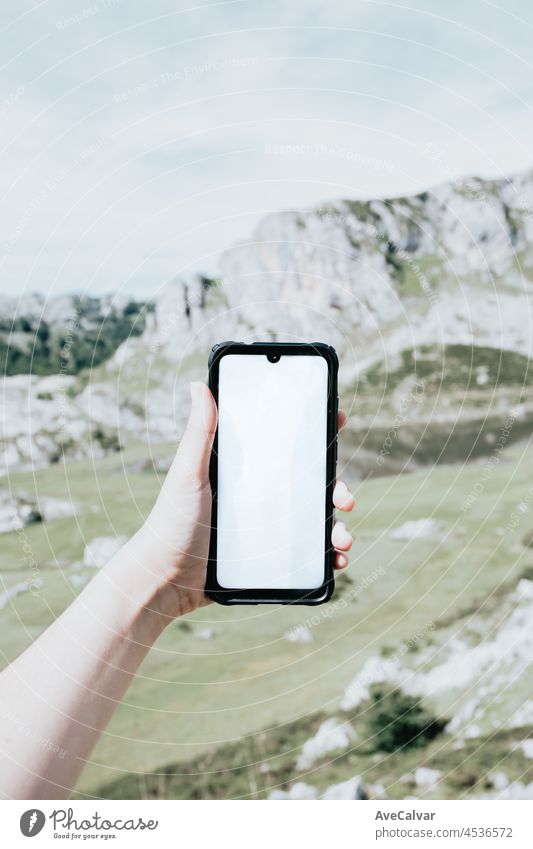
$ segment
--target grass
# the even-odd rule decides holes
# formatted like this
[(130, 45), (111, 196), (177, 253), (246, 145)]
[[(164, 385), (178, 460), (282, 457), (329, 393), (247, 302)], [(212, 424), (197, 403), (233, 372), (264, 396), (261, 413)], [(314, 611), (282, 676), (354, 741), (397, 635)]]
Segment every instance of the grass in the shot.
[(352, 471), (364, 476), (397, 472), (406, 466), (410, 468), (436, 463), (459, 463), (493, 454), (496, 447), (529, 438), (533, 427), (533, 372), (528, 357), (509, 351), (498, 351), (490, 347), (462, 345), (427, 346), (404, 350), (384, 361), (374, 364), (361, 373), (354, 384), (344, 390), (342, 400), (343, 407), (353, 412), (345, 434), (345, 452), (340, 455), (353, 457)]
[(533, 385), (533, 369), (527, 356), (518, 353), (482, 346), (475, 346), (455, 344), (442, 346), (432, 345), (419, 346), (416, 350), (408, 349), (401, 351), (397, 359), (388, 365), (381, 361), (371, 366), (360, 378), (359, 392), (367, 391), (374, 396), (376, 389), (389, 393), (395, 390), (408, 378), (422, 382), (425, 390), (434, 397), (435, 390), (446, 390), (468, 389), (473, 390), (477, 389), (476, 374), (483, 373), (485, 392), (495, 387), (524, 387)]
[[(482, 465), (443, 466), (393, 478), (372, 479), (357, 486), (358, 508), (350, 523), (356, 535), (350, 577), (354, 584), (343, 583), (344, 603), (316, 609), (281, 607), (229, 608), (210, 606), (188, 618), (190, 629), (170, 625), (149, 655), (82, 775), (78, 791), (97, 795), (115, 779), (136, 782), (135, 775), (158, 771), (166, 764), (221, 764), (230, 753), (267, 745), (265, 739), (288, 739), (289, 761), (318, 717), (337, 712), (342, 692), (370, 655), (379, 653), (383, 645), (399, 645), (430, 622), (455, 618), (463, 611), (483, 604), (503, 582), (515, 580), (533, 561), (532, 550), (521, 546), (521, 539), (531, 523), (526, 520), (504, 536), (498, 534), (528, 490), (533, 450), (522, 443), (505, 450), (470, 509), (461, 510), (466, 495), (479, 483)], [(28, 527), (24, 531), (44, 583), (40, 596), (24, 592), (0, 611), (4, 661), (14, 658), (71, 600), (76, 592), (69, 580), (71, 564), (81, 558), (85, 543), (97, 535), (130, 534), (138, 527), (159, 489), (158, 476), (152, 472), (132, 474), (123, 469), (147, 454), (147, 446), (137, 442), (93, 466), (90, 461), (62, 463), (41, 471), (11, 476), (11, 488), (76, 500), (80, 506), (76, 517)], [(410, 520), (431, 515), (445, 528), (442, 540), (391, 541), (389, 530)], [(6, 586), (29, 578), (28, 571), (21, 567), (21, 535), (4, 534), (0, 563)], [(325, 766), (318, 779), (323, 782), (367, 767), (372, 780), (380, 778), (369, 754), (364, 762), (347, 760), (345, 768)], [(306, 646), (286, 641), (286, 630), (307, 620), (315, 640)], [(248, 771), (238, 785), (227, 784), (225, 792), (241, 795), (251, 792)], [(360, 592), (349, 594), (351, 589), (381, 566), (384, 573)], [(214, 640), (198, 640), (198, 627), (207, 625), (215, 629)], [(409, 769), (407, 754), (401, 754), (402, 773)], [(168, 455), (169, 445), (157, 445), (157, 454)], [(200, 784), (186, 780), (199, 793)]]
[[(99, 791), (102, 798), (121, 799), (215, 799), (266, 798), (275, 789), (286, 789), (297, 780), (315, 786), (322, 792), (331, 784), (345, 781), (357, 774), (362, 777), (371, 797), (383, 793), (393, 800), (413, 796), (424, 798), (456, 799), (494, 791), (494, 772), (504, 772), (509, 781), (520, 781), (526, 784), (533, 781), (533, 763), (512, 745), (528, 736), (528, 728), (501, 732), (475, 740), (466, 740), (462, 749), (453, 748), (452, 741), (446, 736), (438, 738), (421, 749), (404, 749), (391, 753), (379, 751), (367, 740), (354, 744), (348, 751), (323, 757), (305, 771), (295, 769), (296, 757), (303, 742), (315, 732), (324, 718), (324, 714), (316, 714), (272, 731), (251, 735), (244, 741), (223, 745), (192, 760), (169, 764), (150, 773), (129, 774), (103, 786)], [(439, 788), (426, 790), (416, 786), (413, 773), (419, 766), (440, 771)], [(85, 794), (76, 794), (79, 799)]]

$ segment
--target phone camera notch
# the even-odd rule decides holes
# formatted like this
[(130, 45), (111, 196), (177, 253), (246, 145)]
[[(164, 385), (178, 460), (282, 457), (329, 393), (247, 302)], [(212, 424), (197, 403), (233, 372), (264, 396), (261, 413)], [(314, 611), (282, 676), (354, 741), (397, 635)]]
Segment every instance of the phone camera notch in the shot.
[(281, 355), (278, 353), (273, 352), (266, 355), (269, 362), (274, 364), (275, 363), (279, 362)]

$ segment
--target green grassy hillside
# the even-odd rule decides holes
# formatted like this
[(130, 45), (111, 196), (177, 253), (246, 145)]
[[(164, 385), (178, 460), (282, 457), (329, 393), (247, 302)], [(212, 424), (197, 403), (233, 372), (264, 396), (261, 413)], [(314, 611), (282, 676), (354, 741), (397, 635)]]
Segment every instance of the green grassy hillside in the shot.
[[(438, 632), (515, 585), (522, 572), (533, 565), (533, 551), (520, 542), (533, 523), (525, 511), (515, 529), (501, 535), (529, 486), (533, 449), (520, 443), (505, 451), (488, 476), (483, 475), (483, 461), (462, 466), (442, 466), (402, 476), (368, 480), (357, 486), (358, 507), (351, 522), (356, 538), (349, 575), (339, 580), (337, 593), (330, 605), (318, 609), (277, 607), (224, 608), (213, 605), (169, 627), (149, 655), (82, 775), (78, 791), (92, 795), (130, 793), (140, 786), (132, 775), (163, 771), (168, 764), (186, 764), (185, 773), (224, 769), (223, 792), (230, 796), (249, 795), (249, 761), (279, 756), (280, 774), (270, 787), (294, 776), (293, 762), (300, 744), (322, 716), (338, 712), (343, 691), (370, 655), (390, 652), (432, 623)], [(21, 567), (22, 543), (30, 544), (43, 584), (41, 594), (22, 593), (0, 610), (5, 663), (17, 655), (74, 597), (73, 575), (91, 576), (91, 571), (72, 564), (81, 558), (85, 543), (97, 536), (133, 533), (152, 503), (160, 483), (155, 471), (134, 472), (147, 450), (139, 442), (93, 466), (90, 461), (59, 464), (38, 472), (11, 476), (12, 489), (71, 498), (80, 505), (76, 517), (27, 526), (22, 534), (4, 534), (0, 565), (6, 588), (31, 577)], [(374, 752), (353, 753), (352, 760), (331, 763), (315, 774), (312, 784), (344, 779), (346, 772), (371, 770), (372, 780), (394, 784), (402, 773), (427, 758), (427, 750), (387, 758), (384, 766)], [(429, 515), (441, 524), (442, 537), (401, 542), (390, 537), (390, 529)], [(147, 794), (186, 794), (184, 779), (140, 778)], [(283, 635), (293, 626), (307, 623), (314, 639), (308, 644), (289, 642)], [(208, 776), (192, 780), (190, 795), (215, 792)], [(453, 752), (443, 736), (430, 745), (437, 758), (452, 758)], [(464, 501), (483, 476), (483, 486), (475, 501), (465, 510)], [(483, 757), (499, 760), (498, 747), (485, 747)], [(449, 703), (434, 703), (433, 710), (449, 717)], [(213, 639), (199, 639), (206, 626), (215, 630)], [(389, 792), (394, 795), (410, 789), (404, 784)], [(171, 447), (160, 444), (158, 454), (166, 456)], [(107, 789), (118, 778), (126, 783)]]

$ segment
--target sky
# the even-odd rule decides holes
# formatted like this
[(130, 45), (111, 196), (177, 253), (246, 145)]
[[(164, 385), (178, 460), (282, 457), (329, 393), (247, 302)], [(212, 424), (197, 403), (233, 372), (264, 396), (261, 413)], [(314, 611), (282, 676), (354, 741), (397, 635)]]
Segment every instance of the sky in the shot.
[(465, 175), (504, 176), (533, 167), (533, 108), (533, 3), (510, 0), (498, 3), (485, 0), (408, 0), (404, 3), (373, 0), (234, 0), (208, 3), (117, 0), (3, 0), (0, 23), (0, 293), (14, 295), (37, 290), (52, 295), (74, 290), (94, 294), (119, 290), (143, 297), (154, 293), (169, 279), (196, 271), (216, 274), (217, 256), (228, 244), (246, 239), (263, 216), (280, 209), (305, 209), (329, 199), (404, 195)]

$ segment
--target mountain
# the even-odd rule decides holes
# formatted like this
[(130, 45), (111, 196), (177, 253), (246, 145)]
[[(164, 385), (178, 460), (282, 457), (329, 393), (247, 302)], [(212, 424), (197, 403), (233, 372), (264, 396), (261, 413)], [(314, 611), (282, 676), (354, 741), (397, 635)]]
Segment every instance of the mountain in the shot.
[[(4, 470), (90, 453), (111, 450), (133, 435), (149, 440), (176, 441), (187, 409), (186, 382), (204, 376), (208, 349), (220, 339), (321, 339), (334, 345), (340, 354), (342, 400), (352, 414), (347, 438), (353, 474), (383, 473), (441, 460), (461, 460), (491, 451), (507, 421), (513, 421), (509, 438), (521, 437), (530, 431), (533, 409), (529, 363), (532, 348), (533, 238), (533, 173), (498, 180), (466, 179), (409, 197), (366, 201), (340, 200), (310, 210), (286, 211), (265, 217), (249, 239), (228, 249), (220, 258), (217, 277), (194, 275), (170, 282), (151, 305), (113, 298), (45, 299), (33, 296), (15, 306), (4, 302), (0, 341), (7, 367)], [(61, 368), (61, 356), (73, 314), (79, 325), (72, 334), (67, 368)], [(379, 453), (392, 428), (394, 451)]]
[(533, 238), (533, 174), (489, 182), (476, 179), (446, 185), (412, 197), (361, 202), (345, 200), (306, 212), (286, 212), (265, 218), (248, 243), (235, 246), (222, 257), (222, 277), (230, 306), (237, 310), (244, 326), (308, 337), (316, 334), (331, 341), (345, 354), (344, 365), (358, 371), (388, 353), (422, 344), (483, 344), (531, 355), (531, 292), (532, 260), (529, 249)]
[(528, 675), (532, 647), (533, 579), (531, 325), (533, 174), (495, 181), (470, 180), (446, 185), (413, 197), (363, 202), (343, 199), (311, 210), (288, 211), (267, 217), (246, 242), (233, 246), (220, 257), (217, 276), (193, 275), (170, 282), (150, 305), (109, 297), (44, 299), (39, 296), (3, 303), (5, 355), (13, 373), (3, 378), (3, 471), (11, 474), (0, 489), (1, 573), (0, 621), (6, 662), (17, 655), (72, 599), (123, 540), (132, 536), (152, 506), (188, 410), (188, 380), (205, 378), (208, 348), (221, 339), (322, 339), (339, 349), (341, 401), (351, 417), (340, 438), (341, 475), (356, 478), (357, 510), (346, 520), (354, 537), (350, 571), (337, 579), (334, 598), (316, 616), (302, 607), (280, 606), (250, 617), (213, 604), (167, 628), (84, 771), (77, 792), (90, 798), (364, 798), (531, 798), (533, 794), (533, 706)]
[(85, 368), (91, 368), (108, 359), (125, 339), (141, 335), (144, 329), (146, 313), (150, 307), (124, 296), (111, 295), (100, 298), (76, 295), (47, 298), (38, 294), (30, 294), (17, 299), (7, 297), (1, 300), (0, 335), (0, 362), (3, 375), (12, 375), (27, 373), (45, 375), (58, 373), (74, 374)]

